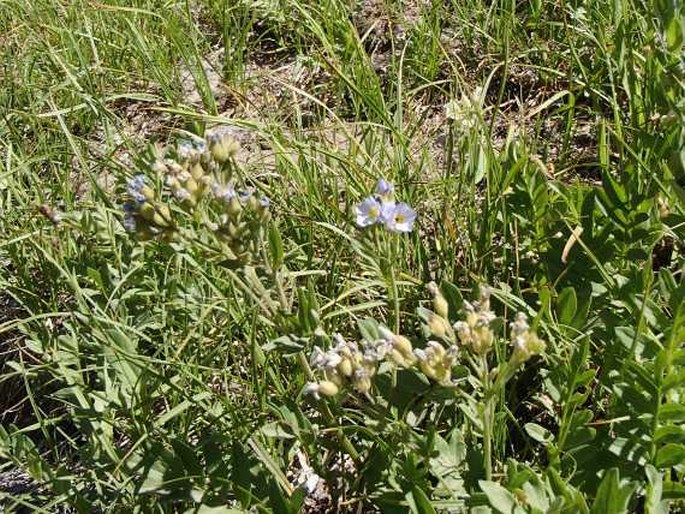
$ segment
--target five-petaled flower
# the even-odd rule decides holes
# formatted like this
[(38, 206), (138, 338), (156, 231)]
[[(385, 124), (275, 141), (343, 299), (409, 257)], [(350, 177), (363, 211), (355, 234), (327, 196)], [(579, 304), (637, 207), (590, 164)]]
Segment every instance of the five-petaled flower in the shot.
[(381, 215), (383, 222), (388, 230), (392, 232), (403, 232), (408, 233), (412, 231), (417, 215), (416, 211), (405, 203), (400, 203), (398, 204), (387, 204), (383, 206)]
[(381, 212), (383, 205), (376, 197), (371, 196), (364, 199), (355, 209), (357, 226), (364, 227), (372, 225), (380, 221)]
[(416, 211), (411, 208), (407, 203), (396, 203), (394, 199), (394, 185), (382, 178), (378, 182), (375, 190), (375, 194), (366, 198), (355, 207), (356, 223), (359, 227), (366, 227), (380, 223), (384, 225), (386, 229), (392, 232), (402, 232), (407, 233), (412, 231), (417, 215)]

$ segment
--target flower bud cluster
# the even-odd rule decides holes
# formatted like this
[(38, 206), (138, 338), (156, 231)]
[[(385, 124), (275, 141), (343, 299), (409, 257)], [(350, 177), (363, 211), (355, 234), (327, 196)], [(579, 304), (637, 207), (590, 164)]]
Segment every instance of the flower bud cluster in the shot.
[(317, 382), (308, 383), (304, 390), (306, 394), (311, 394), (317, 398), (321, 396), (336, 396), (341, 389), (350, 386), (356, 391), (364, 394), (370, 391), (372, 384), (371, 380), (377, 372), (379, 364), (384, 361), (390, 362), (399, 367), (419, 370), (428, 377), (444, 385), (450, 385), (451, 370), (457, 360), (458, 350), (455, 344), (446, 349), (442, 344), (435, 341), (429, 341), (424, 349), (414, 348), (410, 340), (404, 336), (395, 334), (384, 326), (379, 326), (380, 338), (372, 342), (364, 341), (360, 343), (345, 341), (338, 333), (334, 337), (336, 345), (325, 353), (320, 347), (315, 347), (309, 363), (315, 371), (323, 374), (323, 379)]
[(214, 184), (212, 188), (213, 201), (219, 205), (218, 214), (208, 225), (213, 231), (216, 237), (225, 243), (238, 260), (248, 262), (252, 256), (258, 253), (264, 227), (271, 218), (269, 198), (263, 197), (258, 197), (252, 189), (236, 190), (231, 181), (226, 185)]
[(451, 382), (451, 370), (456, 363), (459, 355), (459, 351), (457, 345), (452, 345), (446, 349), (441, 343), (434, 341), (428, 341), (424, 349), (415, 349), (414, 353), (417, 359), (418, 366), (422, 373), (432, 380), (444, 385), (449, 385)]
[(459, 321), (454, 324), (454, 328), (462, 345), (477, 355), (486, 355), (490, 350), (494, 342), (494, 334), (490, 325), (496, 318), (495, 314), (490, 310), (489, 290), (485, 287), (481, 289), (480, 301), (476, 302), (464, 301), (464, 309), (466, 316), (465, 321)]
[(457, 360), (459, 352), (457, 346), (453, 344), (447, 348), (437, 341), (428, 341), (425, 348), (413, 348), (412, 343), (404, 336), (395, 334), (385, 327), (380, 327), (380, 331), (386, 345), (391, 348), (386, 357), (397, 365), (404, 368), (415, 368), (431, 379), (444, 385), (449, 385), (451, 381), (451, 371)]
[(168, 206), (160, 201), (155, 192), (148, 184), (145, 176), (140, 174), (128, 181), (127, 189), (130, 200), (123, 205), (124, 215), (124, 225), (126, 229), (137, 234), (141, 240), (146, 240), (159, 235), (169, 239), (173, 237), (175, 226)]
[(447, 119), (452, 121), (456, 129), (460, 132), (467, 132), (477, 124), (481, 115), (482, 105), (484, 98), (484, 92), (483, 88), (477, 87), (470, 96), (464, 92), (460, 99), (451, 99), (445, 106), (445, 115)]
[[(194, 222), (198, 221), (220, 242), (231, 258), (246, 263), (257, 253), (264, 227), (270, 219), (269, 199), (256, 194), (253, 188), (237, 189), (233, 178), (234, 164), (231, 159), (239, 149), (238, 143), (225, 131), (217, 130), (206, 135), (206, 139), (182, 143), (174, 149), (170, 149), (151, 165), (151, 170), (163, 179), (164, 189), (158, 194), (150, 187), (144, 175), (138, 175), (129, 182), (128, 189), (129, 200), (124, 206), (124, 226), (144, 239), (163, 233), (174, 233), (178, 227), (172, 222), (170, 206), (176, 206), (173, 212), (185, 213)], [(163, 203), (162, 198), (166, 199), (169, 205)]]
[[(478, 302), (464, 302), (465, 319), (450, 326), (448, 319), (449, 304), (435, 283), (430, 283), (427, 288), (432, 297), (434, 311), (420, 310), (430, 335), (442, 341), (428, 340), (424, 348), (414, 348), (412, 343), (407, 337), (394, 333), (383, 325), (378, 326), (379, 337), (376, 341), (347, 342), (338, 334), (334, 335), (335, 345), (327, 352), (316, 346), (309, 361), (314, 371), (323, 375), (320, 381), (307, 384), (304, 391), (318, 398), (322, 396), (334, 396), (348, 386), (361, 393), (368, 393), (372, 385), (371, 380), (377, 372), (379, 364), (383, 361), (389, 362), (401, 368), (417, 370), (430, 379), (442, 385), (453, 386), (452, 371), (460, 358), (461, 347), (485, 360), (495, 341), (495, 335), (491, 326), (496, 317), (490, 306), (490, 294), (488, 288), (483, 288)], [(545, 345), (530, 328), (523, 313), (519, 313), (511, 326), (511, 337), (513, 352), (507, 373), (513, 374), (517, 368), (531, 357), (544, 351)]]
[(516, 366), (525, 362), (535, 355), (542, 353), (546, 347), (545, 342), (540, 339), (534, 331), (532, 331), (527, 321), (527, 317), (524, 313), (520, 312), (516, 315), (515, 321), (510, 324), (511, 332), (511, 341), (513, 348), (513, 352), (511, 360)]
[(337, 394), (340, 389), (349, 385), (358, 392), (364, 394), (369, 392), (372, 384), (371, 379), (376, 373), (379, 364), (393, 348), (385, 339), (371, 343), (364, 340), (360, 343), (347, 341), (339, 334), (334, 335), (335, 346), (324, 352), (320, 347), (315, 347), (310, 360), (310, 365), (315, 370), (323, 373), (324, 379), (316, 383), (308, 383), (304, 392), (312, 394), (316, 397), (320, 395), (333, 396)]

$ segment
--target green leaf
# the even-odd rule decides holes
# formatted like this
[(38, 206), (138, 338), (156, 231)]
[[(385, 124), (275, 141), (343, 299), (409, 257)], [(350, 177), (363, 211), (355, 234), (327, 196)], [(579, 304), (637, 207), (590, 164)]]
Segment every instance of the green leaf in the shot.
[(440, 283), (440, 289), (448, 304), (449, 309), (448, 309), (450, 320), (448, 321), (455, 322), (458, 318), (457, 313), (461, 312), (463, 305), (463, 297), (457, 286), (456, 286), (450, 282), (444, 282)]
[(296, 437), (292, 433), (288, 432), (280, 422), (272, 422), (266, 424), (259, 429), (262, 434), (266, 437), (271, 438), (288, 439), (292, 439)]
[(662, 501), (663, 483), (661, 474), (651, 465), (647, 465), (645, 468), (645, 472), (647, 477), (648, 483), (645, 489), (645, 514), (668, 514), (668, 507), (667, 503)]
[(590, 511), (593, 514), (619, 514), (627, 512), (629, 502), (632, 495), (636, 488), (636, 485), (629, 483), (621, 484), (619, 480), (619, 473), (618, 468), (611, 468), (606, 473), (598, 488), (597, 495)]
[(295, 336), (289, 336), (285, 335), (267, 342), (261, 348), (266, 352), (276, 351), (285, 355), (294, 355), (301, 351), (305, 348), (306, 340)]
[(530, 437), (534, 439), (535, 441), (543, 443), (548, 443), (554, 440), (554, 435), (550, 431), (539, 425), (535, 423), (530, 422), (525, 424), (524, 428)]
[(597, 430), (592, 427), (580, 426), (570, 431), (567, 437), (564, 445), (564, 449), (571, 449), (588, 443), (595, 439)]
[(361, 335), (363, 339), (370, 342), (378, 340), (380, 337), (378, 326), (378, 322), (371, 318), (365, 318), (358, 321), (358, 328)]
[(663, 485), (663, 499), (681, 500), (685, 500), (685, 484), (674, 482), (665, 482)]
[(667, 376), (664, 380), (662, 387), (662, 392), (664, 393), (671, 389), (679, 387), (685, 385), (685, 370), (684, 370), (677, 373), (673, 373)]
[(283, 244), (280, 231), (273, 222), (269, 228), (268, 238), (269, 244), (269, 249), (272, 261), (272, 269), (278, 269), (282, 266), (284, 259), (284, 253)]
[(657, 453), (656, 464), (657, 468), (666, 468), (683, 464), (685, 463), (685, 445), (672, 443), (669, 443), (660, 448)]
[(685, 443), (685, 429), (674, 425), (665, 425), (667, 426), (662, 426), (657, 429), (654, 435), (654, 440), (657, 444), (676, 443)]
[(516, 509), (517, 505), (516, 499), (512, 493), (496, 482), (483, 480), (479, 480), (479, 485), (481, 489), (486, 495), (492, 507), (498, 512), (505, 514), (510, 514)]
[(685, 422), (685, 405), (677, 403), (670, 403), (660, 407), (658, 417), (660, 423), (665, 423), (670, 421), (676, 423), (681, 423)]
[(409, 504), (411, 512), (418, 514), (437, 514), (428, 497), (422, 489), (415, 485), (414, 485), (408, 494), (406, 499)]
[(223, 506), (209, 506), (202, 504), (196, 508), (192, 508), (185, 511), (184, 514), (245, 514), (247, 511), (229, 507)]
[(664, 30), (669, 51), (675, 53), (679, 51), (683, 45), (683, 42), (685, 38), (685, 27), (683, 24), (683, 20), (681, 17), (674, 15), (669, 20)]
[(270, 454), (267, 449), (262, 446), (253, 436), (249, 438), (247, 442), (250, 447), (256, 456), (271, 473), (274, 478), (283, 490), (289, 496), (293, 494), (294, 489), (276, 461)]
[(577, 297), (575, 291), (572, 287), (566, 287), (561, 293), (558, 298), (557, 307), (558, 315), (560, 324), (570, 326), (573, 322), (576, 313), (577, 305)]

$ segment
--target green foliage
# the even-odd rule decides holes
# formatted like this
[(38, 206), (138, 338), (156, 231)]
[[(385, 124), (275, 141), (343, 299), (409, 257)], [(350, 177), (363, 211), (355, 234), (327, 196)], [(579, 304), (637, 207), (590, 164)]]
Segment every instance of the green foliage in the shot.
[[(669, 0), (590, 0), (582, 2), (379, 1), (323, 0), (73, 2), (0, 0), (0, 425), (0, 510), (52, 512), (69, 505), (77, 512), (496, 512), (563, 513), (680, 512), (685, 504), (685, 80), (685, 6)], [(395, 209), (401, 198), (419, 214), (407, 231), (381, 217), (370, 227), (355, 226), (356, 209), (383, 176), (397, 191), (377, 194), (379, 209)], [(31, 484), (7, 487), (7, 478), (24, 473)]]

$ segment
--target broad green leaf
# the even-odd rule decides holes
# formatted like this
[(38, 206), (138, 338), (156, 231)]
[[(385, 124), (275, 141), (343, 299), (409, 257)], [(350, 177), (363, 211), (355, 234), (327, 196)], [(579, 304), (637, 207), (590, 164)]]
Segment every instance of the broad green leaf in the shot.
[(534, 439), (535, 441), (543, 443), (548, 443), (554, 440), (554, 435), (550, 431), (539, 425), (535, 423), (529, 422), (524, 425), (524, 428), (530, 437)]
[(667, 499), (680, 500), (685, 500), (685, 484), (670, 481), (663, 483), (663, 498)]
[(369, 341), (375, 341), (379, 339), (380, 335), (378, 327), (378, 322), (371, 318), (366, 318), (359, 320), (357, 324), (360, 334), (364, 340)]
[(660, 448), (657, 453), (656, 464), (657, 468), (665, 468), (685, 464), (685, 445), (672, 443), (669, 443)]
[(673, 425), (665, 425), (667, 426), (662, 426), (657, 429), (654, 435), (654, 440), (657, 444), (676, 443), (685, 443), (685, 428)]
[(575, 291), (572, 287), (567, 287), (560, 293), (557, 305), (557, 310), (559, 318), (559, 323), (563, 325), (571, 325), (575, 316), (577, 307), (577, 299)]
[(644, 509), (646, 514), (668, 514), (668, 505), (662, 501), (663, 482), (662, 477), (660, 472), (655, 469), (652, 465), (647, 465), (645, 468), (645, 472), (647, 477), (648, 483), (645, 489), (645, 505)]
[(459, 289), (454, 284), (445, 281), (440, 284), (440, 289), (448, 303), (449, 309), (449, 316), (451, 322), (457, 321), (457, 313), (461, 312), (463, 305), (463, 297)]
[(685, 405), (678, 403), (670, 403), (659, 407), (658, 419), (660, 423), (665, 423), (670, 421), (676, 423), (681, 423), (685, 422)]
[(481, 489), (486, 495), (492, 507), (498, 512), (504, 514), (511, 514), (517, 507), (517, 501), (513, 494), (501, 485), (493, 481), (479, 480), (479, 485)]
[(598, 489), (596, 497), (590, 512), (593, 514), (616, 514), (627, 513), (628, 505), (631, 497), (637, 486), (630, 483), (621, 484), (619, 480), (619, 472), (617, 468), (611, 468), (606, 472)]
[(685, 385), (685, 370), (675, 373), (670, 374), (665, 378), (662, 386), (662, 390), (664, 393), (674, 388), (681, 387)]
[(596, 435), (596, 429), (592, 427), (578, 426), (570, 431), (567, 437), (564, 445), (564, 449), (571, 449), (588, 443), (595, 439)]
[(268, 352), (275, 351), (287, 355), (292, 355), (296, 354), (304, 349), (306, 344), (306, 339), (284, 335), (265, 343), (262, 347), (263, 351)]
[(266, 424), (259, 429), (262, 434), (266, 437), (270, 438), (293, 439), (295, 436), (289, 432), (284, 428), (280, 422), (272, 422)]

